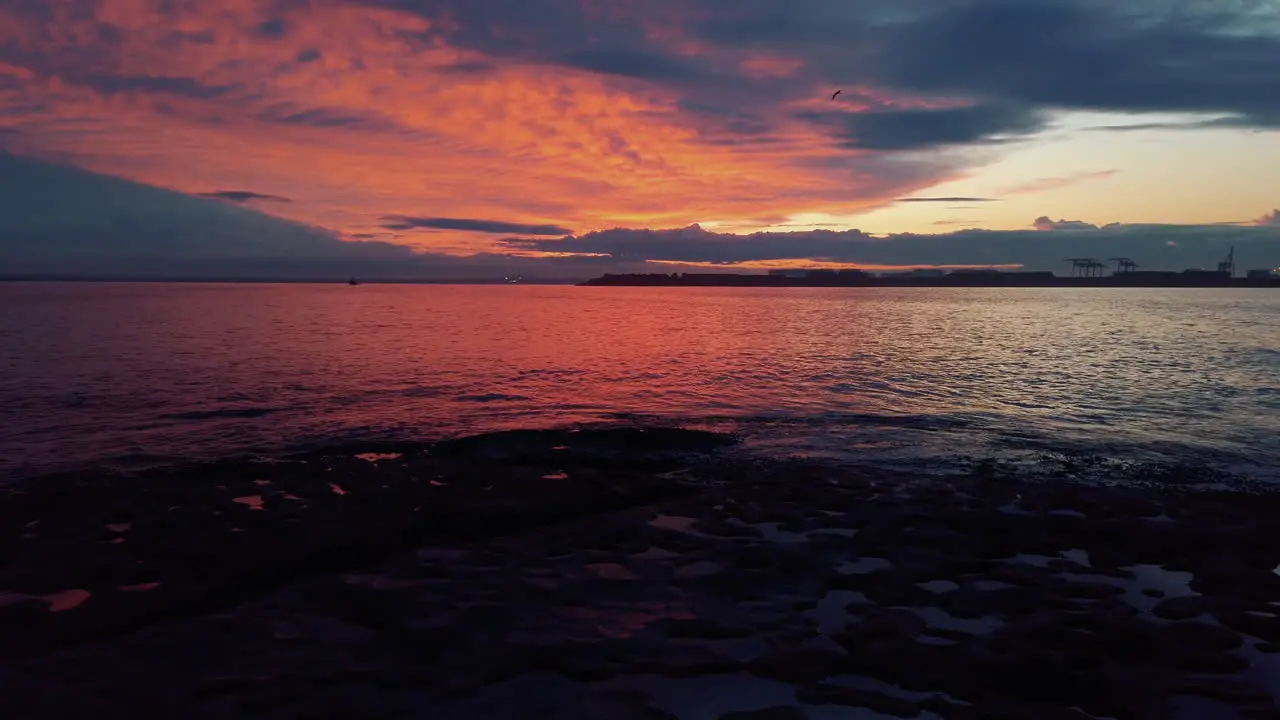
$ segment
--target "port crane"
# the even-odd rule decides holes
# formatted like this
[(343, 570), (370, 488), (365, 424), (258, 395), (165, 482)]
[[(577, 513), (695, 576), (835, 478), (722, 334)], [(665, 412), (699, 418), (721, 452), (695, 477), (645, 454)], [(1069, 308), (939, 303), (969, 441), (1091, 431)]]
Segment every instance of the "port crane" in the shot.
[(1234, 246), (1231, 246), (1229, 253), (1224, 261), (1218, 263), (1217, 270), (1220, 273), (1224, 273), (1230, 277), (1234, 276), (1235, 267), (1234, 258)]
[(1124, 257), (1116, 257), (1114, 258), (1110, 258), (1110, 261), (1115, 262), (1117, 266), (1116, 274), (1121, 274), (1135, 271), (1140, 266), (1131, 259)]
[(1094, 258), (1069, 258), (1065, 261), (1073, 263), (1072, 277), (1101, 277), (1106, 265)]

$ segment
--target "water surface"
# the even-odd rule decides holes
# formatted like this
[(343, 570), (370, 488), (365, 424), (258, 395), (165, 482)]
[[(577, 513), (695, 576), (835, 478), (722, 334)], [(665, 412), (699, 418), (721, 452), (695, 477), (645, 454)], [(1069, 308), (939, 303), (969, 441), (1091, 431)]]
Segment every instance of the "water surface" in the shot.
[(589, 288), (545, 286), (258, 285), (254, 284), (0, 284), (0, 474), (11, 477), (111, 460), (138, 464), (253, 452), (270, 453), (356, 439), (424, 439), (483, 430), (625, 419), (674, 421), (740, 430), (758, 448), (892, 462), (1045, 450), (1201, 462), (1264, 474), (1280, 462), (1280, 293), (1255, 289)]

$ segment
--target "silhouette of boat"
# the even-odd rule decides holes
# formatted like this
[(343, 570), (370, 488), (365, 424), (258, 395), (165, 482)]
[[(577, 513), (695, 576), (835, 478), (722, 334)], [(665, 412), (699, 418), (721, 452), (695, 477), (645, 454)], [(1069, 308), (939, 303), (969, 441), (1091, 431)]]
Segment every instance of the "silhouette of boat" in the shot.
[(355, 286), (361, 284), (353, 277), (349, 280), (348, 284), (351, 286)]

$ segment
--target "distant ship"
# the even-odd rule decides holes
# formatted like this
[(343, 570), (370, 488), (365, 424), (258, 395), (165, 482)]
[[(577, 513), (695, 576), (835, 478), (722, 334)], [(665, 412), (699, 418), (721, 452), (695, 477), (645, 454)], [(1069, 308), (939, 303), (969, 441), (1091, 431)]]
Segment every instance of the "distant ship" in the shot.
[(353, 277), (349, 280), (348, 284), (351, 286), (355, 286), (361, 284)]

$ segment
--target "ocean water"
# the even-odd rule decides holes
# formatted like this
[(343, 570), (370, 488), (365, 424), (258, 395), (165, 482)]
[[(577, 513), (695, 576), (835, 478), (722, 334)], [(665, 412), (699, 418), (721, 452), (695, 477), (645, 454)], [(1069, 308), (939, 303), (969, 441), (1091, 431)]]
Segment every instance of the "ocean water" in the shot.
[(272, 454), (360, 440), (423, 440), (496, 429), (604, 422), (674, 423), (739, 431), (748, 450), (934, 468), (968, 457), (999, 457), (1034, 462), (1066, 455), (1201, 464), (1280, 481), (1280, 293), (1261, 290), (583, 288), (559, 286), (473, 286), (186, 284), (0, 284), (0, 479), (102, 464), (126, 467), (246, 454)]

